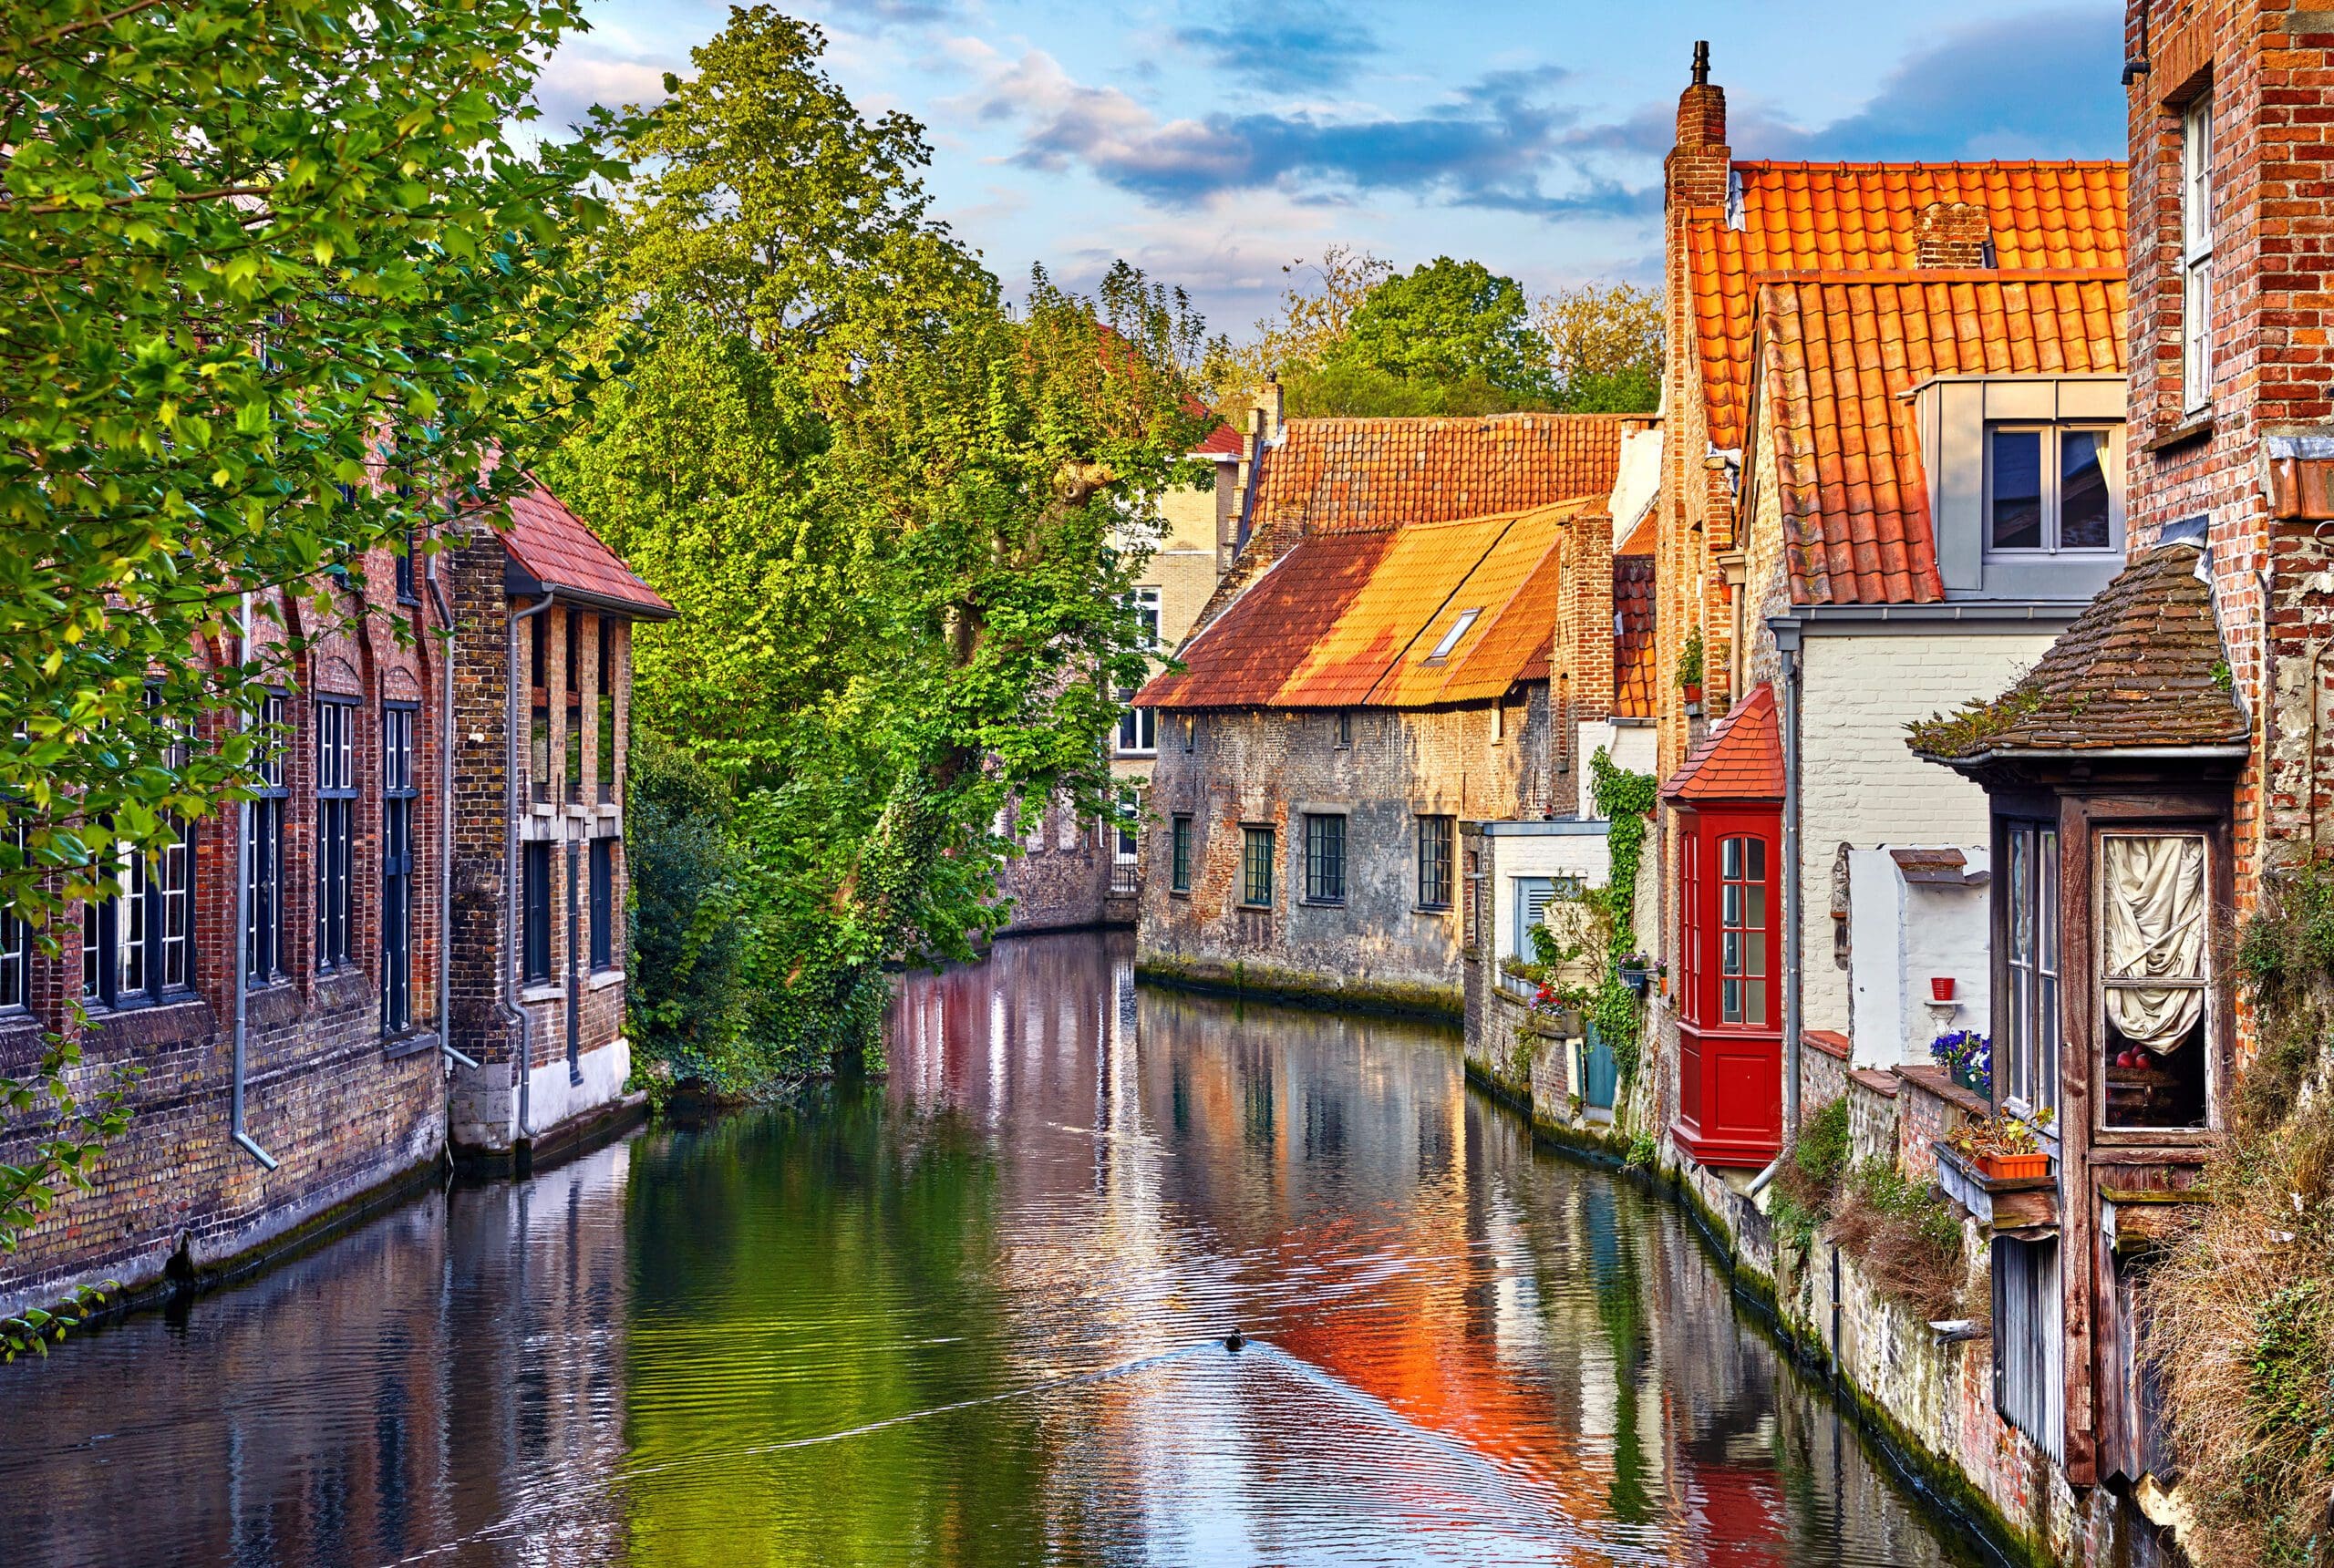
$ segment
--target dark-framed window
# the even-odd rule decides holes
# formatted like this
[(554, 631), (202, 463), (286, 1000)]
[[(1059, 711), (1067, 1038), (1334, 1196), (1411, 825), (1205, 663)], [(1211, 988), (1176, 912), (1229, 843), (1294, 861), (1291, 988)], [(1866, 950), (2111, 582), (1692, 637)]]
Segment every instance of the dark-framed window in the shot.
[(284, 975), (286, 912), (284, 875), (284, 815), (286, 797), (282, 749), (275, 745), (284, 721), (285, 699), (281, 693), (270, 693), (262, 700), (257, 717), (261, 727), (270, 733), (268, 752), (257, 766), (253, 799), (244, 807), (247, 914), (244, 980), (250, 987), (270, 985)]
[(381, 923), (383, 1027), (386, 1033), (400, 1034), (411, 1027), (412, 883), (414, 870), (414, 817), (417, 798), (416, 740), (418, 708), (411, 703), (387, 703), (382, 709), (382, 894)]
[(581, 674), (581, 645), (584, 616), (571, 607), (564, 615), (564, 696), (565, 726), (563, 753), (565, 788), (564, 800), (572, 805), (583, 802), (583, 740)]
[[(174, 818), (168, 824), (172, 836), (154, 855), (124, 847), (115, 874), (120, 891), (112, 898), (83, 905), (82, 998), (88, 1005), (110, 1007), (154, 1002), (191, 985), (193, 851), (188, 825)], [(28, 946), (21, 957), (28, 965)]]
[(1346, 840), (1346, 818), (1340, 813), (1306, 813), (1303, 819), (1306, 898), (1308, 903), (1343, 903), (1346, 894), (1345, 860)]
[(594, 971), (607, 970), (614, 966), (614, 839), (606, 837), (591, 840), (589, 863), (589, 898), (591, 921), (590, 962)]
[(1335, 717), (1336, 745), (1340, 748), (1351, 748), (1353, 737), (1352, 716), (1349, 711), (1339, 710)]
[(2001, 945), (2006, 982), (1998, 1003), (2002, 1014), (1996, 1026), (1997, 1099), (2029, 1112), (2056, 1108), (2059, 1101), (2060, 1048), (2059, 833), (2055, 824), (2016, 820), (2004, 822), (2003, 930)]
[(320, 973), (336, 971), (349, 966), (356, 903), (353, 876), (356, 795), (356, 733), (359, 714), (355, 701), (320, 697), (314, 703), (315, 810), (315, 966)]
[(1455, 819), (1449, 815), (1425, 814), (1418, 816), (1418, 898), (1421, 908), (1446, 909), (1451, 906), (1452, 895), (1451, 880), (1455, 835)]
[(532, 841), (522, 845), (522, 975), (526, 982), (548, 982), (552, 977), (552, 913), (551, 900), (552, 845), (546, 841)]
[(395, 556), (395, 592), (398, 603), (410, 605), (418, 603), (416, 566), (416, 532), (409, 527), (404, 531)]
[[(31, 924), (17, 915), (13, 903), (0, 905), (0, 1011), (15, 1011), (28, 1008), (32, 950)], [(5, 833), (16, 851), (19, 865), (27, 864), (28, 826), (25, 819), (10, 814), (5, 819)]]
[(615, 801), (617, 732), (614, 651), (618, 623), (614, 617), (601, 616), (597, 624), (595, 713), (597, 743), (596, 791), (598, 801), (606, 805)]
[(1172, 817), (1171, 824), (1171, 892), (1189, 893), (1191, 888), (1192, 817), (1187, 814), (1179, 814)]
[(529, 769), (532, 800), (548, 805), (552, 799), (549, 701), (548, 625), (549, 609), (544, 609), (530, 617), (530, 696)]
[(1249, 826), (1243, 828), (1242, 903), (1256, 907), (1270, 907), (1274, 897), (1275, 831), (1270, 827)]
[(2200, 1131), (2212, 1125), (2215, 1093), (2212, 944), (2210, 928), (2212, 856), (2209, 835), (2201, 830), (2119, 828), (2092, 835), (2094, 930), (2091, 984), (2099, 1033), (2096, 1130), (2105, 1133), (2164, 1130)]

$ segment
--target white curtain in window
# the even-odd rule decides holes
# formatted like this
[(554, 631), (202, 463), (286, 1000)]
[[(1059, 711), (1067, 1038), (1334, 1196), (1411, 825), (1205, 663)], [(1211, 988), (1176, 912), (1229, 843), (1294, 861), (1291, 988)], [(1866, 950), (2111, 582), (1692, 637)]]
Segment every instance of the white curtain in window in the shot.
[(2201, 1016), (2205, 995), (2201, 985), (2114, 985), (2114, 981), (2203, 981), (2206, 909), (2203, 841), (2194, 836), (2117, 836), (2102, 839), (2105, 1003), (2110, 1021), (2123, 1037), (2161, 1055), (2169, 1054), (2187, 1035)]

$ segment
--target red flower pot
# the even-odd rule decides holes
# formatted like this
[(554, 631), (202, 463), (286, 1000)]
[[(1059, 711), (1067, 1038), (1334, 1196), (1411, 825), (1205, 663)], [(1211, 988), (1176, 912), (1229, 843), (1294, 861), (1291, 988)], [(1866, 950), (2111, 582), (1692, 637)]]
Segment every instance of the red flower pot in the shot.
[(1956, 981), (1953, 977), (1933, 977), (1930, 981), (1933, 999), (1940, 1002), (1950, 1001), (1955, 997)]
[(1992, 1180), (2026, 1180), (2048, 1177), (2050, 1157), (2044, 1151), (2013, 1155), (1980, 1154), (1978, 1161), (1984, 1175)]
[(1681, 686), (1684, 701), (1690, 706), (1699, 706), (1702, 700), (1702, 686), (1699, 683), (1685, 683)]

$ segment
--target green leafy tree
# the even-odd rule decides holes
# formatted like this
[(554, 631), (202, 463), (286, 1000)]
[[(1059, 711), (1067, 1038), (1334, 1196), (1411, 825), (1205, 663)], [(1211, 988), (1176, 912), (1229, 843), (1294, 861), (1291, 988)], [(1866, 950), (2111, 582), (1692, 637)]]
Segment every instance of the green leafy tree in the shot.
[(1660, 294), (1628, 284), (1591, 283), (1535, 300), (1532, 311), (1533, 326), (1547, 340), (1556, 408), (1572, 412), (1650, 412), (1658, 407), (1664, 329)]
[[(537, 62), (581, 21), (553, 0), (18, 0), (0, 15), (0, 904), (42, 928), (75, 902), (116, 894), (128, 856), (157, 854), (190, 821), (236, 799), (274, 736), (249, 725), (263, 690), (284, 674), (234, 636), (243, 594), (308, 593), (323, 625), (356, 611), (329, 578), (458, 509), (488, 518), (563, 422), (572, 387), (558, 345), (600, 296), (569, 242), (603, 215), (589, 185), (625, 174), (590, 138), (521, 151), (506, 128), (527, 119)], [(67, 1044), (53, 1038), (31, 1076), (0, 1085), (25, 1153), (0, 1171), (0, 1248), (85, 1173), (93, 1149), (119, 1127), (119, 1101), (85, 1083)]]
[(1510, 397), (1544, 406), (1553, 390), (1548, 366), (1547, 339), (1531, 327), (1529, 301), (1514, 279), (1492, 273), (1480, 263), (1443, 257), (1379, 284), (1351, 314), (1347, 341), (1328, 360), (1368, 366), (1408, 380), (1454, 388), (1478, 384)]
[(645, 172), (621, 193), (623, 222), (604, 249), (619, 284), (611, 317), (643, 324), (648, 345), (549, 469), (563, 494), (684, 612), (674, 625), (644, 630), (635, 652), (635, 713), (734, 783), (728, 822), (736, 854), (721, 896), (738, 926), (737, 977), (746, 1010), (726, 1060), (699, 1066), (736, 1088), (819, 1068), (834, 1050), (873, 1043), (887, 960), (960, 955), (999, 919), (994, 880), (1016, 814), (1059, 792), (1099, 815), (1114, 808), (1102, 740), (1116, 714), (1111, 690), (1142, 678), (1142, 630), (1122, 598), (1154, 524), (1156, 495), (1182, 473), (1200, 423), (1183, 411), (1199, 334), (1181, 299), (1121, 266), (1087, 300), (1036, 276), (1020, 308), (1007, 309), (996, 280), (924, 211), (922, 129), (899, 115), (865, 122), (819, 67), (819, 29), (758, 7), (736, 12), (629, 150)]

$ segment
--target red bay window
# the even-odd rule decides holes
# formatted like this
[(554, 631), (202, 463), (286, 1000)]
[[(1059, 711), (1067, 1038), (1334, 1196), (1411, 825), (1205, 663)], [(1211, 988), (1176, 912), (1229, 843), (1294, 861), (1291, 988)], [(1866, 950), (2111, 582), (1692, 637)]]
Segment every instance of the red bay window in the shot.
[(1678, 845), (1679, 1108), (1672, 1136), (1688, 1155), (1707, 1166), (1759, 1168), (1774, 1157), (1781, 1144), (1781, 833), (1782, 765), (1772, 690), (1761, 685), (1718, 727), (1663, 789), (1674, 814)]

